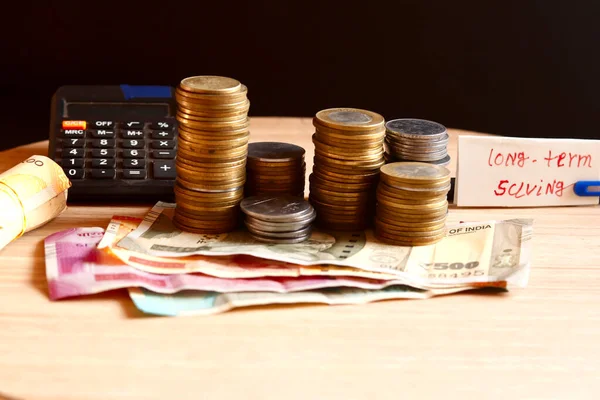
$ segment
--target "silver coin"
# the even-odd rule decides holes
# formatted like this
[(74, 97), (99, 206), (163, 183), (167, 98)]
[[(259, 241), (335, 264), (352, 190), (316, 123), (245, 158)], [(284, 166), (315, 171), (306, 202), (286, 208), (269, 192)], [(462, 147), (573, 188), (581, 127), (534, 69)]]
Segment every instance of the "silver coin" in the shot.
[(310, 234), (300, 237), (288, 239), (283, 238), (277, 239), (260, 236), (252, 233), (249, 233), (251, 237), (258, 241), (269, 243), (278, 244), (292, 244), (299, 243), (303, 242), (307, 240), (311, 237), (311, 234)]
[(243, 199), (240, 205), (243, 212), (250, 216), (264, 221), (277, 222), (293, 222), (303, 219), (312, 213), (314, 209), (308, 201), (292, 196), (287, 195), (281, 196), (264, 195), (262, 196), (254, 196)]
[(281, 238), (282, 239), (292, 239), (305, 236), (311, 234), (312, 227), (310, 226), (305, 227), (299, 230), (294, 231), (282, 232), (275, 232), (259, 230), (253, 227), (246, 225), (249, 232), (253, 234), (261, 237), (277, 239)]
[(447, 130), (443, 125), (436, 122), (420, 119), (397, 119), (386, 122), (386, 130), (392, 133), (403, 137), (416, 138), (422, 137), (435, 138), (440, 138), (447, 134)]
[(248, 144), (248, 159), (254, 161), (274, 163), (279, 162), (291, 162), (296, 160), (303, 159), (305, 153), (305, 149), (299, 146), (293, 144), (280, 142), (254, 142)]
[[(286, 224), (282, 223), (280, 227), (275, 227), (265, 226), (260, 224), (256, 222), (257, 220), (247, 220), (243, 221), (249, 230), (258, 231), (270, 232), (275, 233), (287, 232), (291, 232), (306, 228), (307, 224), (291, 224), (293, 223)], [(309, 222), (308, 226), (310, 226)]]
[(434, 141), (430, 142), (424, 141), (401, 141), (388, 137), (385, 139), (385, 143), (395, 146), (403, 147), (420, 149), (437, 148), (441, 149), (442, 148), (447, 148), (448, 144), (448, 141)]
[(316, 211), (313, 207), (313, 211), (306, 217), (302, 219), (292, 221), (276, 222), (272, 222), (266, 221), (252, 217), (246, 214), (245, 221), (253, 225), (258, 229), (269, 231), (290, 231), (300, 229), (308, 225), (314, 221), (316, 217)]

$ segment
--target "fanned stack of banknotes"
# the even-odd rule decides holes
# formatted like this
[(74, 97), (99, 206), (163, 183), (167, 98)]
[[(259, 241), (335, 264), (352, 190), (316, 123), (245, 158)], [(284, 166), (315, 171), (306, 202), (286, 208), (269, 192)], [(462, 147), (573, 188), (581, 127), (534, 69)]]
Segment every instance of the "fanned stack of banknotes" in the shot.
[(393, 246), (378, 241), (370, 230), (352, 232), (314, 231), (308, 241), (295, 244), (270, 244), (256, 241), (244, 230), (223, 234), (197, 234), (180, 231), (173, 223), (175, 204), (158, 202), (143, 219), (114, 215), (107, 227), (75, 228), (53, 234), (45, 239), (46, 268), (50, 298), (54, 300), (126, 288), (137, 308), (146, 313), (165, 316), (214, 314), (240, 307), (273, 304), (323, 303), (331, 305), (358, 304), (391, 299), (421, 299), (488, 287), (506, 289), (526, 286), (528, 279), (531, 255), (532, 220), (516, 219), (511, 220), (466, 222), (448, 226), (448, 235), (437, 244), (414, 247)]

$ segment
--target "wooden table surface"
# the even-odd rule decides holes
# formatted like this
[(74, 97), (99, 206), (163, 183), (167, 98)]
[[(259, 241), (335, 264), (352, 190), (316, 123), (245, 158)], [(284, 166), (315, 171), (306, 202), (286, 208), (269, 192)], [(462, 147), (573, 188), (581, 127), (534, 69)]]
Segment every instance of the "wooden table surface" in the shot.
[[(0, 254), (0, 394), (21, 399), (358, 399), (438, 398), (477, 399), (596, 399), (600, 388), (600, 206), (529, 209), (450, 209), (449, 221), (534, 217), (533, 263), (528, 287), (503, 294), (461, 294), (424, 300), (391, 301), (357, 306), (307, 306), (242, 309), (214, 316), (169, 318), (143, 316), (131, 303), (125, 290), (82, 298), (52, 302), (48, 300), (42, 239), (54, 232), (77, 226), (106, 226), (114, 213), (143, 217), (149, 206), (125, 207), (73, 206), (53, 221), (8, 245)], [(307, 151), (308, 172), (312, 165), (311, 120), (307, 118), (254, 118), (251, 123), (251, 141), (277, 140), (301, 144)], [(0, 172), (34, 154), (46, 154), (46, 141), (0, 153)], [(452, 130), (449, 151), (452, 157), (456, 154), (456, 135), (470, 132)]]

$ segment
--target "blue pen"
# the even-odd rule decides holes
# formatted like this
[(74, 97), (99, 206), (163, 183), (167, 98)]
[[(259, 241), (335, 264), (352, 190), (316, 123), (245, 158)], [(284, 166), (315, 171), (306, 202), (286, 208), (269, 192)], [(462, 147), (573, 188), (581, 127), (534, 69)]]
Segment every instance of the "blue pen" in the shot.
[(600, 196), (600, 181), (579, 181), (574, 184), (574, 192), (579, 196)]

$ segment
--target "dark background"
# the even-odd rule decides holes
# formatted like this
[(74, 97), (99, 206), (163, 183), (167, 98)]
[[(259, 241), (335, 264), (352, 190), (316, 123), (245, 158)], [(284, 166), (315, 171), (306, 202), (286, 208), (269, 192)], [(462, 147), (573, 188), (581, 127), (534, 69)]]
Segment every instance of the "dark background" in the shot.
[(3, 12), (0, 79), (1, 106), (0, 149), (47, 138), (51, 94), (64, 84), (155, 84), (176, 86), (182, 78), (194, 75), (221, 75), (235, 77), (248, 86), (252, 116), (312, 116), (318, 110), (331, 107), (357, 107), (379, 112), (387, 119), (410, 117), (431, 119), (450, 127), (514, 136), (600, 138), (597, 94), (600, 90), (599, 26), (600, 4), (596, 1), (377, 1), (351, 2), (222, 1), (197, 1), (126, 2), (17, 2)]

